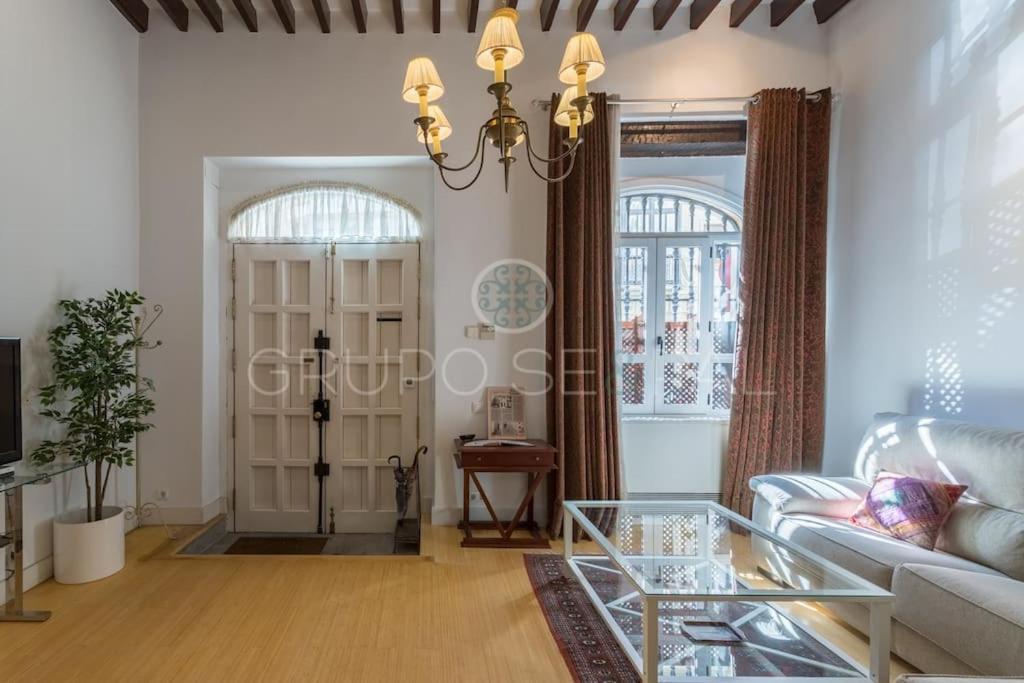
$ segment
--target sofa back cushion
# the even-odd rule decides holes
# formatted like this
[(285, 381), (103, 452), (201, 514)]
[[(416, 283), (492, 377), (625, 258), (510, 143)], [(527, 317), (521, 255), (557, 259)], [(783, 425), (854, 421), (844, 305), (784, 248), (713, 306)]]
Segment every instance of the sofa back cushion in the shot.
[(969, 486), (965, 496), (954, 508), (936, 547), (994, 568), (1011, 576), (1024, 579), (1024, 433), (990, 428), (950, 420), (879, 413), (868, 428), (858, 451), (855, 470), (858, 477), (871, 483), (882, 469), (919, 478)]

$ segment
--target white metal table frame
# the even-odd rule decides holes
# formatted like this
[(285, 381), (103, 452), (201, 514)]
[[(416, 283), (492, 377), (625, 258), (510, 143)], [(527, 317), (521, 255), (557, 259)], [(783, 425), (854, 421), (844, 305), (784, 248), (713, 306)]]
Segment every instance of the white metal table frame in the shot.
[[(645, 683), (659, 683), (659, 639), (658, 616), (660, 603), (684, 601), (731, 602), (849, 602), (865, 604), (869, 610), (869, 666), (867, 670), (803, 623), (800, 627), (865, 675), (859, 678), (827, 678), (835, 683), (856, 682), (888, 683), (890, 678), (890, 651), (892, 604), (895, 596), (831, 562), (711, 501), (564, 501), (563, 521), (564, 559)], [(684, 592), (651, 594), (647, 592), (627, 568), (626, 559), (580, 508), (632, 508), (636, 513), (673, 514), (672, 507), (678, 507), (678, 514), (693, 513), (701, 509), (710, 510), (777, 545), (787, 549), (861, 589), (842, 589), (802, 590), (792, 588), (773, 590), (749, 589), (740, 594)], [(635, 648), (583, 574), (578, 562), (594, 557), (573, 554), (573, 522), (578, 523), (589, 537), (594, 540), (641, 597), (643, 606), (642, 623), (643, 654), (642, 661)], [(766, 677), (736, 677), (728, 680), (764, 683)], [(696, 677), (690, 680), (707, 682), (723, 680), (718, 678)], [(811, 678), (795, 679), (790, 680), (820, 680)]]

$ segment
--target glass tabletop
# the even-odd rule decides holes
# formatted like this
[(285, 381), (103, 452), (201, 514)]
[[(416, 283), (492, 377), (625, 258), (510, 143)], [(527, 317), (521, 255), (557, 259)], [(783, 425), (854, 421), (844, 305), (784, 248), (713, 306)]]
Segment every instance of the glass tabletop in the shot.
[[(894, 597), (886, 591), (782, 537), (713, 502), (614, 501), (571, 501), (564, 504), (565, 509), (607, 555), (608, 559), (645, 595), (718, 600), (746, 600), (757, 598), (770, 601), (827, 600), (889, 601)], [(574, 561), (585, 561), (587, 556), (575, 555)]]
[(63, 461), (54, 462), (43, 465), (37, 465), (21, 461), (13, 465), (15, 473), (0, 478), (0, 493), (4, 493), (22, 486), (46, 482), (50, 478), (83, 466), (81, 462)]

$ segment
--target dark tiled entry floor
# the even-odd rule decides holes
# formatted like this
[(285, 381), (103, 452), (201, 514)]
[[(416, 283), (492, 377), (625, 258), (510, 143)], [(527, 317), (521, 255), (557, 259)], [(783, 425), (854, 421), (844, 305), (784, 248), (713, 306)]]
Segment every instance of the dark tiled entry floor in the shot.
[[(328, 536), (320, 555), (374, 555), (419, 555), (418, 543), (399, 543), (396, 552), (393, 533), (341, 533)], [(208, 529), (185, 546), (178, 554), (185, 555), (223, 555), (240, 537), (316, 537), (316, 534), (305, 534), (256, 532), (238, 533), (226, 531), (226, 524), (223, 520)], [(407, 520), (406, 525), (415, 524), (416, 520)]]

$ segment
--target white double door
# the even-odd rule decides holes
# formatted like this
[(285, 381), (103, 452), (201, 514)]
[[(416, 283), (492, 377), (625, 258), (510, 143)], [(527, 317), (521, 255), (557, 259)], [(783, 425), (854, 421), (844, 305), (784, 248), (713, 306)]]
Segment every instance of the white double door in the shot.
[(326, 532), (333, 507), (338, 531), (377, 532), (393, 530), (396, 512), (393, 474), (387, 458), (399, 454), (407, 466), (416, 447), (418, 378), (418, 246), (413, 244), (339, 245), (333, 256), (325, 245), (238, 245), (234, 247), (234, 447), (233, 518), (235, 531), (315, 532), (319, 494), (314, 468), (318, 456), (319, 434), (312, 407), (320, 383), (319, 360), (313, 342), (321, 329), (331, 342), (324, 356), (323, 386), (331, 410), (324, 431), (324, 458), (331, 470), (324, 483), (323, 525)]

